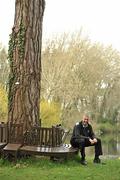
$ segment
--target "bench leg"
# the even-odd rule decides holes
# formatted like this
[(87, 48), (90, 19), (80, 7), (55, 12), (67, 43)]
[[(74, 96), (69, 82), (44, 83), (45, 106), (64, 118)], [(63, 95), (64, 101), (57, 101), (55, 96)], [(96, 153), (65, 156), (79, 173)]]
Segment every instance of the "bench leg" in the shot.
[(63, 162), (68, 160), (67, 154), (65, 157), (59, 157), (51, 156), (50, 159), (51, 161), (56, 162)]

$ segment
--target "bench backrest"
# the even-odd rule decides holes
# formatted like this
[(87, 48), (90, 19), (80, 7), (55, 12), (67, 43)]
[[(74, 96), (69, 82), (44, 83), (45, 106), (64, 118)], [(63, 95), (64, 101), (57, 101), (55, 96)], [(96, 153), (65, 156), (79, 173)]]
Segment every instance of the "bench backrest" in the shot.
[(0, 123), (0, 142), (18, 143), (23, 143), (29, 145), (37, 145), (42, 146), (55, 147), (59, 146), (64, 143), (65, 140), (67, 135), (68, 135), (69, 131), (65, 131), (64, 129), (60, 127), (52, 126), (52, 128), (48, 128), (42, 127), (37, 126), (33, 127), (31, 131), (26, 131), (25, 135), (24, 133), (23, 135), (23, 124), (14, 124), (10, 123), (8, 126), (8, 123)]
[(31, 131), (27, 131), (24, 136), (24, 144), (29, 145), (36, 145), (46, 147), (53, 147), (60, 146), (62, 144), (62, 140), (64, 132), (64, 130), (62, 128), (53, 126), (52, 128), (37, 127), (33, 127)]
[(8, 128), (8, 142), (11, 143), (23, 143), (23, 136), (24, 138), (23, 131), (23, 124), (22, 123), (18, 124), (15, 124), (9, 123)]
[(0, 143), (8, 142), (7, 141), (7, 136), (8, 138), (7, 133), (7, 124), (3, 122), (1, 123), (0, 124)]
[(37, 145), (44, 146), (42, 145), (51, 146), (52, 142), (50, 141), (50, 137), (52, 137), (52, 130), (53, 129), (49, 128), (33, 127), (30, 131), (26, 131), (26, 133), (24, 135), (24, 144), (29, 145)]
[(52, 134), (53, 132), (52, 136), (53, 134), (52, 139), (52, 144), (53, 142), (52, 146), (54, 147), (59, 146), (62, 144), (62, 140), (64, 133), (64, 129), (60, 127), (57, 127), (53, 126), (52, 129)]

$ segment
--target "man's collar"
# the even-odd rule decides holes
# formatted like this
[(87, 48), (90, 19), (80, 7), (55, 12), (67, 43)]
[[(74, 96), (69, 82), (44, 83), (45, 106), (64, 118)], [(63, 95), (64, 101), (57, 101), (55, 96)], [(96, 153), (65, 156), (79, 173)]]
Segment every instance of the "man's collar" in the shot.
[(88, 127), (88, 123), (86, 124), (82, 123), (83, 128), (84, 127)]

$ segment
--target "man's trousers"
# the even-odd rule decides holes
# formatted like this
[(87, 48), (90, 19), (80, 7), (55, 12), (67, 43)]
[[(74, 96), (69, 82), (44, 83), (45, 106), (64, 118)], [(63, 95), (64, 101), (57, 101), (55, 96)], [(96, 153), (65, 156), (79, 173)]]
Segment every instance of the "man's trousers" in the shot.
[(74, 138), (73, 140), (72, 138), (70, 142), (73, 147), (78, 148), (79, 148), (81, 153), (82, 159), (85, 159), (85, 147), (94, 146), (95, 148), (95, 157), (98, 157), (104, 153), (102, 153), (102, 149), (101, 140), (99, 138), (95, 138), (97, 139), (97, 143), (91, 144), (89, 140), (89, 139), (82, 138), (80, 139)]

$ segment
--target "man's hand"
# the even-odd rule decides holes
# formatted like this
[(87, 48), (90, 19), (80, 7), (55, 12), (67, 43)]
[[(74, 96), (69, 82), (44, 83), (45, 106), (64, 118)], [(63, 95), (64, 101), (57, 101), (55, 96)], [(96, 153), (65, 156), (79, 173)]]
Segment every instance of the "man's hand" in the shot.
[(90, 138), (89, 140), (91, 144), (93, 144), (97, 143), (97, 139), (96, 138), (92, 139)]
[(91, 144), (94, 144), (94, 141), (90, 138), (89, 140)]
[(97, 139), (95, 138), (93, 139), (94, 143), (97, 143)]

